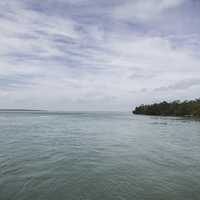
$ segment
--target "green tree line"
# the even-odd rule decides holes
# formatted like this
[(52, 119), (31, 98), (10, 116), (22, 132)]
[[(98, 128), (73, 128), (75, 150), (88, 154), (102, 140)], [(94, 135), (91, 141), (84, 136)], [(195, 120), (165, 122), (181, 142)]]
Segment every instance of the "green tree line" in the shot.
[(133, 112), (135, 114), (156, 115), (167, 116), (191, 116), (200, 117), (200, 99), (195, 99), (197, 100), (185, 101), (179, 101), (168, 102), (164, 101), (160, 103), (157, 103), (149, 105), (142, 105), (138, 107), (137, 106)]

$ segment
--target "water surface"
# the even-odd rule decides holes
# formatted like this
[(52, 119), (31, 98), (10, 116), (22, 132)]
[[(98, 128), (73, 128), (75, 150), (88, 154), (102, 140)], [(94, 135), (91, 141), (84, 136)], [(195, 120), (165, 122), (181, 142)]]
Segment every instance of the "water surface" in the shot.
[(165, 117), (135, 116), (130, 113), (108, 112), (68, 113), (32, 112), (0, 112), (0, 200), (200, 200), (200, 121), (185, 118)]

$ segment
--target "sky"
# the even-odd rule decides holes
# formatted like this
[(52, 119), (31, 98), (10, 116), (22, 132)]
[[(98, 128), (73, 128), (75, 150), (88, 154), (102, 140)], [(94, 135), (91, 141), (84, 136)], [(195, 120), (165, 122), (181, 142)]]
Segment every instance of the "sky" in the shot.
[(0, 108), (19, 108), (80, 111), (85, 110), (130, 110), (138, 105), (164, 101), (192, 99), (200, 98), (200, 0), (42, 0), (0, 0)]

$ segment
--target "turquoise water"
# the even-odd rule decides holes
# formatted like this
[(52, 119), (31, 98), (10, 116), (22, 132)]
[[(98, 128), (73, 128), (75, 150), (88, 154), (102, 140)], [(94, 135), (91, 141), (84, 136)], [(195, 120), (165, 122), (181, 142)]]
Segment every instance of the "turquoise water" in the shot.
[(200, 121), (185, 118), (165, 117), (134, 116), (130, 113), (105, 112), (75, 113), (68, 113), (28, 112), (22, 113), (16, 112), (11, 113), (1, 112), (0, 115), (0, 200), (200, 200)]

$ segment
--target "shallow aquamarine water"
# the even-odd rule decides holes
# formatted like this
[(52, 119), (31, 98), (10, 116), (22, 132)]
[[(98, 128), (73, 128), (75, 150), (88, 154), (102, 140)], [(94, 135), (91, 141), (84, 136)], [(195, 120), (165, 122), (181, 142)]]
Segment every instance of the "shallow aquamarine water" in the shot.
[(16, 112), (11, 113), (1, 112), (0, 115), (0, 200), (200, 200), (200, 121), (186, 118), (164, 117), (135, 116), (130, 113), (104, 112), (72, 113), (56, 113), (41, 112), (33, 113), (29, 112), (23, 113)]

